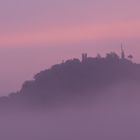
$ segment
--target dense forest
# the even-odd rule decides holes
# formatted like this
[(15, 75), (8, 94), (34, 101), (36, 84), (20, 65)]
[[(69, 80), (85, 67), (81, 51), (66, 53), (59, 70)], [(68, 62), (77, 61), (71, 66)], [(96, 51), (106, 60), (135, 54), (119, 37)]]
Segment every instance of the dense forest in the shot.
[(130, 55), (126, 58), (123, 52), (122, 53), (120, 58), (115, 52), (111, 52), (111, 53), (106, 54), (105, 58), (98, 54), (96, 57), (88, 57), (87, 54), (82, 54), (82, 59), (76, 59), (76, 58), (68, 60), (59, 64), (54, 65), (50, 68), (45, 70), (38, 73), (34, 76), (33, 80), (27, 81), (24, 82), (22, 86), (21, 90), (15, 93), (11, 93), (8, 97), (1, 97), (0, 100), (0, 109), (4, 106), (17, 106), (18, 103), (18, 105), (29, 106), (29, 104), (35, 105), (42, 104), (44, 105), (53, 100), (56, 100), (61, 98), (78, 96), (87, 95), (88, 97), (88, 93), (94, 95), (94, 93), (110, 86), (117, 83), (131, 81), (140, 82), (140, 65), (135, 63), (132, 61), (133, 57), (134, 56)]

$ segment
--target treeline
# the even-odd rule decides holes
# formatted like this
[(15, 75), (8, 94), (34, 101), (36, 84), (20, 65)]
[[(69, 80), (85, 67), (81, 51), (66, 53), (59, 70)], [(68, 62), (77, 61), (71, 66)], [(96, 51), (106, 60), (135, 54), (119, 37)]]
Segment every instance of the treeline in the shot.
[(75, 58), (70, 60), (68, 60), (59, 64), (54, 65), (50, 68), (40, 72), (34, 76), (33, 80), (28, 81), (24, 82), (23, 86), (22, 86), (21, 90), (15, 93), (11, 93), (8, 97), (1, 97), (0, 99), (0, 103), (4, 103), (8, 102), (9, 103), (16, 104), (17, 106), (17, 103), (22, 104), (26, 104), (34, 102), (45, 104), (46, 102), (60, 98), (61, 98), (79, 95), (81, 94), (85, 94), (92, 91), (93, 95), (95, 91), (102, 90), (106, 87), (119, 82), (131, 81), (135, 81), (140, 82), (140, 65), (132, 62), (132, 56), (128, 56), (128, 58), (120, 58), (116, 53), (112, 52), (107, 54), (106, 54), (105, 58), (98, 54), (97, 57), (89, 57), (86, 55), (83, 56), (81, 60)]

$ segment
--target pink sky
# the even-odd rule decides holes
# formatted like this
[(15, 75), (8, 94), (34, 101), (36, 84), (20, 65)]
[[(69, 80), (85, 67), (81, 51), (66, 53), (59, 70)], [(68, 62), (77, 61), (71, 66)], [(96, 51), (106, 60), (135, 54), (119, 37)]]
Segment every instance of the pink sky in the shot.
[(99, 52), (103, 54), (108, 51), (120, 51), (120, 45), (122, 41), (125, 45), (125, 49), (128, 54), (131, 53), (135, 56), (135, 61), (140, 61), (139, 53), (140, 49), (139, 47), (140, 41), (139, 42), (140, 32), (140, 1), (136, 0), (120, 0), (116, 1), (110, 0), (23, 0), (1, 0), (0, 9), (0, 16), (1, 20), (0, 25), (0, 62), (1, 66), (0, 81), (0, 95), (3, 95), (20, 88), (21, 85), (24, 80), (29, 79), (37, 72), (55, 63), (60, 62), (64, 59), (74, 57), (80, 57), (81, 52), (87, 52), (91, 55), (95, 55)]

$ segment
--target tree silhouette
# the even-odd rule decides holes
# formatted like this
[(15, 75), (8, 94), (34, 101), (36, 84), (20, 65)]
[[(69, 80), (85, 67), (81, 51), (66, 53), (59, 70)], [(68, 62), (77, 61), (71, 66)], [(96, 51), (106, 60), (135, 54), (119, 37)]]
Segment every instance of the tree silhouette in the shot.
[(133, 58), (133, 56), (132, 55), (128, 55), (128, 59), (132, 60)]
[(17, 103), (19, 104), (23, 104), (27, 106), (29, 106), (32, 104), (45, 104), (49, 101), (62, 97), (62, 98), (75, 96), (88, 93), (89, 91), (93, 91), (92, 93), (94, 94), (94, 91), (102, 90), (104, 90), (104, 88), (116, 83), (124, 81), (133, 80), (140, 82), (140, 65), (132, 62), (131, 59), (132, 61), (133, 56), (131, 55), (128, 56), (128, 59), (122, 59), (114, 52), (109, 52), (111, 53), (107, 53), (105, 57), (100, 56), (98, 53), (97, 57), (88, 57), (84, 55), (84, 60), (85, 61), (74, 58), (61, 63), (53, 65), (51, 68), (44, 70), (40, 72), (35, 75), (33, 80), (25, 81), (22, 86), (22, 87), (19, 92), (9, 94), (9, 96), (7, 97), (1, 97), (0, 99), (0, 103), (3, 107), (6, 104), (10, 106)]

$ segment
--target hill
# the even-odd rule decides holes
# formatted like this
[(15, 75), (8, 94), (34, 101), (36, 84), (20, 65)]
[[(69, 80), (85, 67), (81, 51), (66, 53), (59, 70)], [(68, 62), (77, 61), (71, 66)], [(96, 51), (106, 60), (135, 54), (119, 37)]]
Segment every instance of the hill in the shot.
[(76, 59), (76, 58), (54, 65), (50, 68), (40, 72), (34, 76), (33, 80), (27, 81), (24, 82), (22, 87), (21, 90), (15, 93), (11, 93), (8, 97), (1, 97), (0, 100), (0, 107), (7, 106), (12, 106), (17, 107), (17, 105), (28, 106), (29, 106), (31, 103), (33, 107), (34, 105), (38, 106), (38, 104), (45, 105), (52, 101), (57, 101), (55, 100), (61, 99), (65, 100), (65, 98), (69, 98), (77, 96), (88, 96), (88, 92), (89, 93), (94, 95), (97, 91), (103, 90), (115, 84), (123, 82), (134, 81), (139, 83), (140, 81), (140, 65), (132, 62), (132, 57), (126, 58), (122, 55), (121, 59), (116, 53), (112, 52), (106, 55), (106, 57), (102, 57), (98, 54), (97, 57), (88, 57), (87, 54), (82, 54), (82, 60)]

